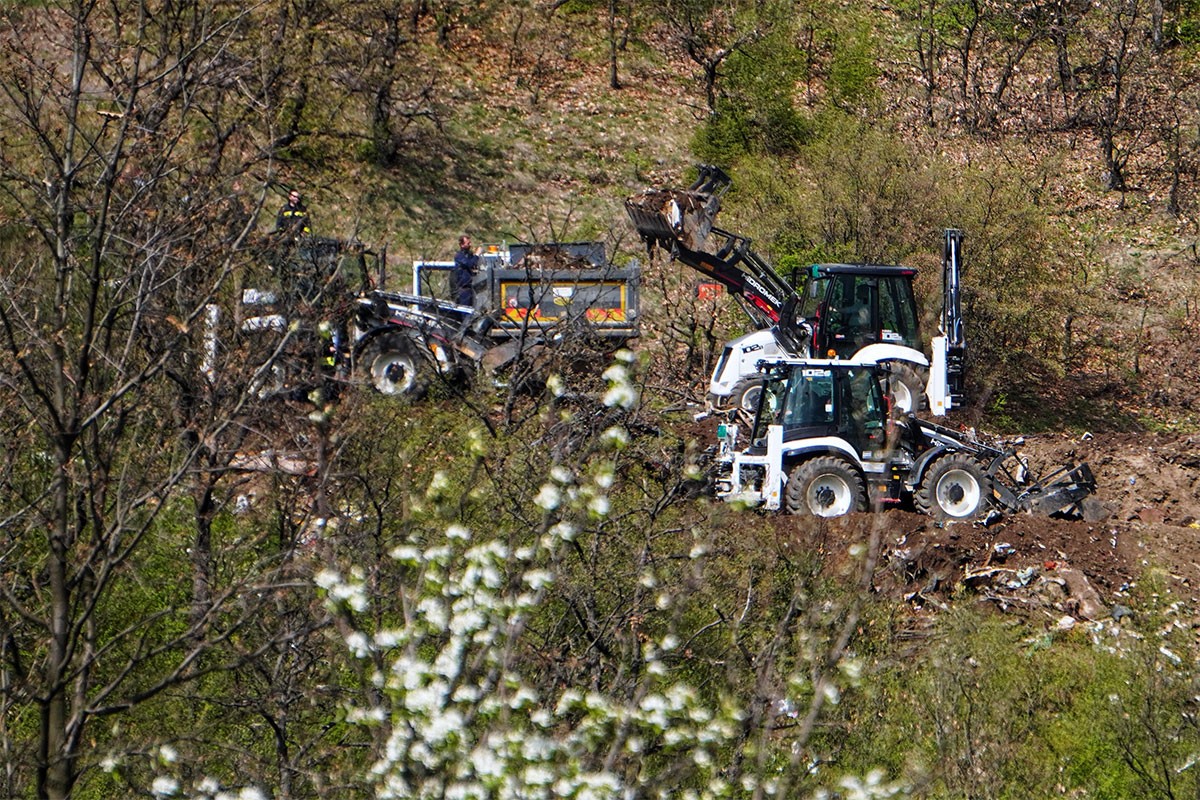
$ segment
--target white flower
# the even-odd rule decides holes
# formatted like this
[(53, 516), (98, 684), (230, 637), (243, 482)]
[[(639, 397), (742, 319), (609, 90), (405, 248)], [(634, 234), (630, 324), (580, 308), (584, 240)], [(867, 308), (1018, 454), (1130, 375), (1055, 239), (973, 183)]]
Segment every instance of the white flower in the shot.
[(610, 502), (607, 496), (600, 495), (592, 498), (587, 505), (590, 512), (598, 516), (605, 516), (609, 513), (610, 507)]
[(638, 398), (637, 391), (629, 384), (622, 383), (613, 385), (605, 394), (602, 401), (606, 407), (617, 407), (625, 409), (631, 409), (636, 405)]
[(628, 372), (623, 366), (615, 364), (606, 369), (602, 374), (602, 378), (609, 382), (614, 384), (625, 383), (628, 379)]
[(560, 522), (551, 527), (550, 533), (563, 541), (574, 541), (578, 533), (577, 529), (569, 523), (565, 522)]
[(562, 497), (561, 493), (557, 487), (548, 483), (542, 486), (538, 494), (534, 499), (534, 503), (546, 511), (552, 511), (559, 507), (562, 501)]
[(162, 762), (166, 764), (176, 763), (178, 756), (177, 751), (169, 745), (165, 744), (159, 748), (159, 757)]
[(357, 658), (364, 658), (371, 653), (371, 645), (366, 636), (362, 632), (354, 631), (346, 635), (346, 644)]
[(532, 570), (524, 575), (524, 580), (529, 586), (535, 590), (539, 590), (553, 582), (554, 578), (553, 574), (546, 570)]
[(446, 535), (448, 539), (469, 540), (471, 536), (470, 530), (461, 524), (452, 524), (447, 528)]
[(166, 797), (174, 795), (178, 791), (179, 785), (175, 779), (168, 776), (159, 776), (154, 779), (151, 789), (154, 795), (158, 797)]
[(615, 475), (614, 471), (610, 465), (598, 470), (594, 477), (594, 481), (597, 487), (607, 490), (613, 486)]
[(422, 559), (422, 555), (419, 549), (410, 545), (402, 545), (394, 548), (390, 553), (391, 558), (397, 561), (414, 565), (421, 563)]
[(602, 442), (609, 447), (616, 449), (621, 449), (629, 443), (629, 434), (625, 429), (619, 426), (613, 426), (604, 431), (601, 437)]

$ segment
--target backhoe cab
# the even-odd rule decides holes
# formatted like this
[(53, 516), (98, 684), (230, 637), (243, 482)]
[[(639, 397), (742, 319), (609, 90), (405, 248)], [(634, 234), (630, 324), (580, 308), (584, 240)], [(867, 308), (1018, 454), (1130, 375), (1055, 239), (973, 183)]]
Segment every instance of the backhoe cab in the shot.
[(781, 359), (762, 363), (763, 382), (746, 446), (739, 450), (739, 427), (734, 421), (719, 426), (716, 491), (723, 500), (825, 518), (912, 501), (917, 510), (944, 520), (971, 520), (991, 509), (1058, 515), (1081, 515), (1084, 501), (1095, 491), (1095, 481), (1087, 464), (1063, 466), (1039, 481), (1026, 460), (1010, 448), (981, 441), (976, 435), (954, 431), (908, 414), (894, 415), (885, 390), (894, 378), (887, 366), (845, 360)]

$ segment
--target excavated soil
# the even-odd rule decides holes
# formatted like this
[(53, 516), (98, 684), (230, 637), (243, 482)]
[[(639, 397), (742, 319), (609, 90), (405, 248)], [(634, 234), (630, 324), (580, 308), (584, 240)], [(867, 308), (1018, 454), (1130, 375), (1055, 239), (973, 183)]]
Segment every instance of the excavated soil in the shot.
[(915, 611), (932, 612), (966, 600), (990, 605), (1003, 612), (1019, 614), (1050, 627), (1069, 627), (1082, 621), (1120, 619), (1154, 594), (1163, 603), (1175, 603), (1187, 614), (1200, 617), (1200, 457), (1194, 437), (1143, 433), (1111, 433), (1073, 439), (1062, 436), (1027, 437), (1018, 448), (1037, 470), (1067, 462), (1088, 462), (1095, 475), (1104, 519), (1095, 522), (1017, 514), (993, 515), (988, 521), (943, 523), (914, 512), (898, 509), (828, 521), (781, 515), (769, 518), (779, 539), (799, 547), (819, 547), (835, 559), (879, 532), (879, 557), (872, 584), (875, 591), (910, 604)]

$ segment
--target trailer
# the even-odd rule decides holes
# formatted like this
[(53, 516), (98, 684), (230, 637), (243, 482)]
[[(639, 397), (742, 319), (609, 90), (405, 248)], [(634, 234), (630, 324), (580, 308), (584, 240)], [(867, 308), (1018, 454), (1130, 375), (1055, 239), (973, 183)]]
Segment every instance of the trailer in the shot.
[(383, 394), (422, 396), (434, 376), (453, 378), (482, 369), (495, 375), (523, 355), (570, 338), (588, 340), (601, 350), (614, 350), (639, 334), (639, 267), (636, 261), (619, 268), (608, 261), (603, 242), (491, 244), (483, 248), (480, 267), (475, 279), (475, 303), (468, 307), (452, 302), (446, 278), (454, 262), (420, 260), (413, 262), (411, 288), (406, 293), (377, 288), (357, 299), (352, 349), (354, 368)]
[(239, 348), (256, 367), (255, 390), (260, 396), (283, 394), (302, 396), (317, 384), (365, 381), (383, 394), (420, 398), (435, 379), (452, 380), (480, 370), (497, 375), (519, 358), (572, 339), (604, 351), (617, 349), (639, 334), (639, 267), (636, 260), (621, 268), (609, 262), (602, 242), (490, 244), (484, 250), (476, 280), (476, 304), (464, 307), (449, 299), (446, 276), (453, 262), (414, 260), (410, 284), (400, 291), (390, 290), (387, 251), (358, 242), (306, 236), (277, 244), (268, 258), (274, 278), (271, 287), (243, 288), (230, 325), (219, 305), (207, 309), (203, 372), (214, 382), (222, 348)]

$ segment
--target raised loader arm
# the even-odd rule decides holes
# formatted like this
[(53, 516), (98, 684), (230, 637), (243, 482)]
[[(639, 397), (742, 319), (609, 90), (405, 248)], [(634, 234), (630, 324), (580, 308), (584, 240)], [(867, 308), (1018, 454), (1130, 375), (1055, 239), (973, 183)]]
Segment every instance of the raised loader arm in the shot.
[[(749, 239), (715, 227), (713, 223), (720, 208), (720, 198), (730, 185), (730, 179), (718, 168), (702, 164), (699, 178), (686, 190), (647, 189), (625, 200), (626, 211), (640, 236), (651, 248), (659, 246), (670, 252), (673, 258), (720, 283), (734, 296), (741, 300), (748, 315), (760, 329), (776, 325), (784, 314), (784, 306), (795, 291), (765, 260), (751, 249)], [(710, 238), (719, 239), (711, 244)]]

